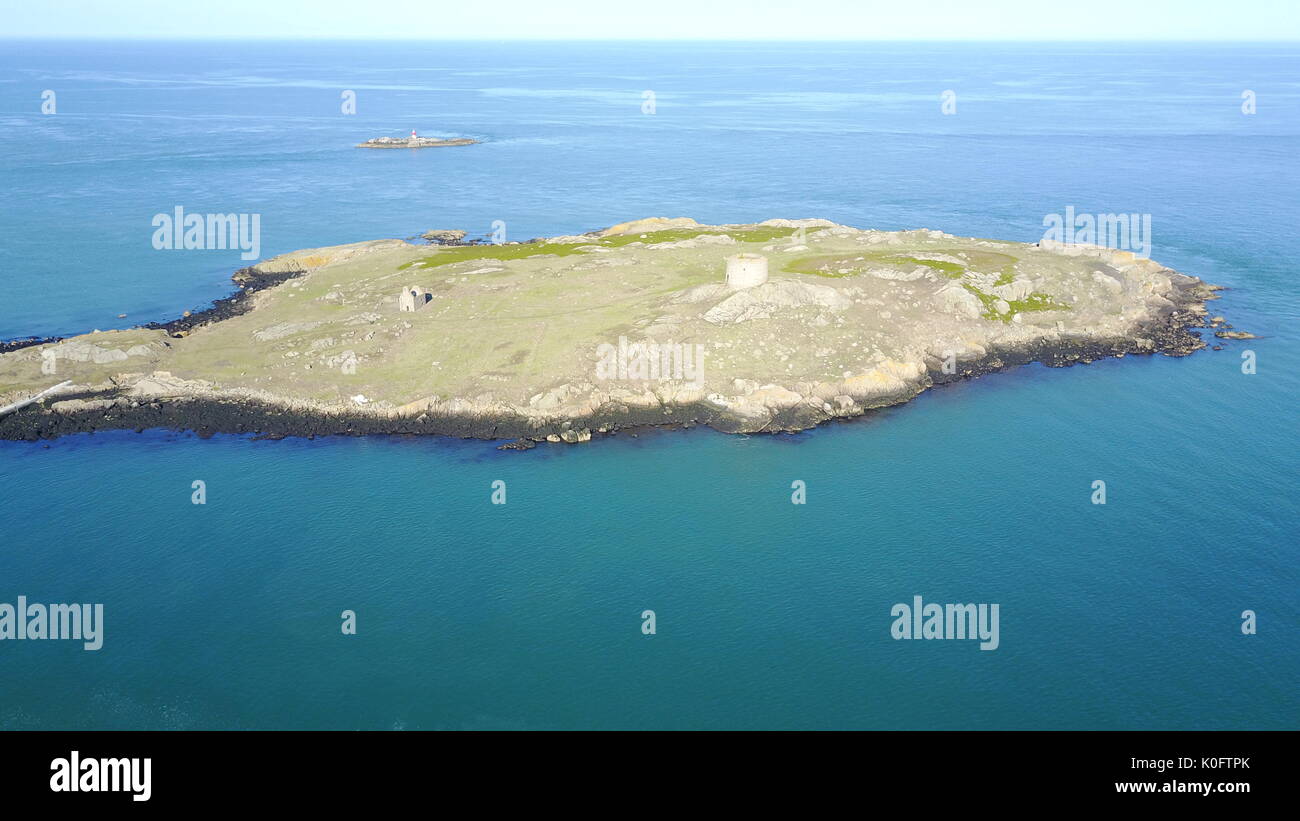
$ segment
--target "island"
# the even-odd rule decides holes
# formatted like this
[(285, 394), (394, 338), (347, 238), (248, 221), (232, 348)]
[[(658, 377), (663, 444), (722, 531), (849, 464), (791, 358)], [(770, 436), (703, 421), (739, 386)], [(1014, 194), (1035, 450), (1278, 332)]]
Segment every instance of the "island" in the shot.
[(426, 137), (420, 137), (414, 129), (408, 137), (383, 137), (373, 138), (357, 145), (356, 147), (384, 149), (405, 148), (444, 147), (476, 144), (480, 141), (470, 138), (441, 139)]
[(1205, 347), (1197, 328), (1232, 328), (1205, 308), (1219, 288), (1128, 252), (1101, 247), (957, 237), (937, 230), (870, 231), (818, 219), (774, 219), (755, 224), (705, 225), (688, 218), (648, 218), (588, 233), (501, 244), (416, 245), (396, 238), (297, 251), (236, 272), (233, 296), (171, 322), (62, 338), (12, 342), (0, 357), (0, 439), (38, 439), (85, 431), (157, 428), (279, 437), (343, 434), (423, 434), (516, 440), (507, 447), (529, 448), (539, 441), (579, 443), (639, 426), (703, 426), (734, 433), (797, 431), (907, 401), (931, 387), (1036, 361), (1054, 367), (1137, 354), (1183, 356)]

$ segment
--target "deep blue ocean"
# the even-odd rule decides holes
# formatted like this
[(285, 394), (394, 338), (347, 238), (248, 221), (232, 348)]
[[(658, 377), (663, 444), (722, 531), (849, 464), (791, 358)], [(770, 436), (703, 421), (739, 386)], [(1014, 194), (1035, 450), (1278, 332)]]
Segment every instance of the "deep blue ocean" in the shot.
[[(261, 213), (262, 255), (442, 228), (485, 234), (501, 219), (511, 239), (581, 232), (644, 216), (689, 216), (712, 223), (815, 216), (875, 229), (924, 228), (1034, 242), (1048, 213), (1151, 213), (1154, 259), (1229, 289), (1210, 308), (1259, 337), (1181, 359), (1130, 357), (1061, 370), (1034, 366), (932, 391), (899, 408), (797, 435), (737, 437), (696, 429), (503, 454), (491, 443), (401, 438), (261, 441), (160, 432), (82, 435), (47, 443), (0, 442), (0, 602), (103, 602), (104, 648), (87, 653), (78, 642), (0, 641), (0, 728), (1035, 728), (1136, 729), (1300, 728), (1300, 587), (1297, 484), (1300, 292), (1294, 246), (1300, 183), (1300, 45), (549, 43), (0, 43), (0, 337), (74, 333), (171, 318), (229, 293), (239, 251), (154, 251), (151, 217), (172, 211)], [(970, 641), (894, 641), (890, 607), (918, 595), (927, 601), (1000, 604), (1000, 648), (986, 652)], [(410, 130), (483, 139), (471, 148), (361, 152), (357, 141)], [(507, 505), (489, 504), (493, 480), (507, 481)], [(356, 611), (358, 634), (341, 634), (340, 611)], [(792, 481), (807, 482), (807, 505), (790, 504)], [(191, 505), (192, 481), (206, 481), (207, 505)], [(641, 634), (644, 609), (656, 611), (657, 634)], [(1090, 503), (1096, 479), (1107, 482), (1107, 504)], [(1242, 611), (1256, 612), (1257, 634), (1242, 634)], [(341, 113), (343, 91), (356, 92), (356, 114)], [(56, 113), (41, 114), (44, 90), (55, 91)], [(940, 111), (945, 90), (956, 92), (956, 114)], [(1241, 373), (1245, 350), (1256, 353), (1257, 373)], [(1244, 90), (1255, 92), (1256, 114), (1242, 113)]]

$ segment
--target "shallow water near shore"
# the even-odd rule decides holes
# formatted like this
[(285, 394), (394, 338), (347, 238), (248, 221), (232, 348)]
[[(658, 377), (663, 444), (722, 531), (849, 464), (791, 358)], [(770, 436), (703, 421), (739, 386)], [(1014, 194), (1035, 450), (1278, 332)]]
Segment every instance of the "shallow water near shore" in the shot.
[[(867, 228), (913, 227), (1033, 242), (1044, 215), (1065, 210), (1152, 213), (1155, 260), (1229, 288), (1210, 310), (1260, 337), (1180, 359), (1133, 356), (1064, 369), (1031, 366), (929, 391), (907, 405), (795, 435), (738, 437), (701, 430), (655, 432), (509, 454), (483, 442), (404, 437), (260, 440), (154, 431), (76, 435), (48, 443), (0, 442), (0, 601), (103, 602), (104, 649), (86, 653), (77, 642), (0, 642), (0, 728), (1296, 728), (1300, 707), (1300, 579), (1295, 554), (1299, 296), (1281, 239), (1293, 231), (1300, 135), (1300, 46), (1269, 46), (487, 45), (8, 44), (0, 55), (0, 170), (23, 208), (0, 213), (0, 338), (165, 320), (229, 292), (238, 252), (153, 252), (149, 218), (171, 209), (261, 212), (264, 253), (451, 227), (484, 233), (503, 218), (513, 238), (570, 233), (651, 214), (727, 223), (813, 215)], [(1000, 648), (983, 653), (973, 641), (893, 641), (889, 607), (917, 595), (928, 601), (1000, 603)], [(415, 152), (358, 152), (359, 140), (411, 129), (482, 138), (482, 145)], [(358, 115), (338, 115), (339, 90), (358, 90)], [(59, 115), (37, 114), (44, 88), (59, 90)], [(958, 90), (958, 115), (939, 114), (939, 92)], [(1240, 114), (1239, 92), (1258, 91), (1259, 114)], [(356, 610), (359, 635), (341, 636), (339, 613)], [(1257, 611), (1259, 634), (1242, 636), (1240, 612)], [(657, 90), (658, 113), (641, 115), (642, 89)], [(658, 634), (641, 635), (642, 610), (656, 610)], [(792, 481), (807, 482), (808, 504), (790, 504)], [(1090, 504), (1094, 479), (1107, 482), (1107, 504)], [(507, 483), (507, 505), (489, 503), (495, 479)], [(192, 481), (206, 482), (207, 504), (190, 504)], [(1240, 373), (1244, 350), (1257, 353), (1258, 373)]]

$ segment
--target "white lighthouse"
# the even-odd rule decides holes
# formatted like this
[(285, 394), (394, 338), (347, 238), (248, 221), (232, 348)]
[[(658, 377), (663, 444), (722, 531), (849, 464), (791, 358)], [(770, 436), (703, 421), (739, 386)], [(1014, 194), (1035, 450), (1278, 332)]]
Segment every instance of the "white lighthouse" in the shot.
[(726, 258), (726, 284), (734, 289), (748, 288), (763, 284), (768, 278), (768, 259), (761, 254), (745, 253), (740, 253)]

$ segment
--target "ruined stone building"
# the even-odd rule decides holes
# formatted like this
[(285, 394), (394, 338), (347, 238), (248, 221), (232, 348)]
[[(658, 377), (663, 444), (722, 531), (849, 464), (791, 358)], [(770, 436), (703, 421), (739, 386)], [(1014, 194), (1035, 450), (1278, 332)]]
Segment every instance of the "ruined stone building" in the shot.
[(426, 292), (424, 288), (417, 286), (406, 286), (399, 296), (399, 312), (414, 312), (419, 310), (431, 300), (431, 295)]

